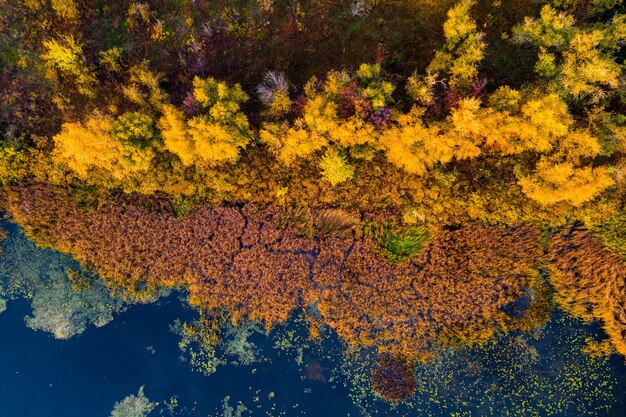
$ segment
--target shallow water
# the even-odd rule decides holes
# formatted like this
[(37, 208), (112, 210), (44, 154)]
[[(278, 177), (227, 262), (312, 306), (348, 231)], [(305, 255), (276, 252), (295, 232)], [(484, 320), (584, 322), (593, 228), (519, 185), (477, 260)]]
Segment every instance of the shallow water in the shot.
[[(413, 399), (396, 407), (386, 403), (372, 394), (367, 380), (373, 361), (372, 352), (365, 351), (352, 355), (343, 354), (340, 342), (330, 333), (319, 343), (308, 342), (298, 318), (266, 335), (252, 330), (245, 344), (250, 364), (241, 365), (241, 359), (223, 349), (221, 358), (227, 361), (208, 377), (192, 369), (189, 353), (179, 349), (180, 337), (169, 329), (176, 320), (192, 321), (198, 314), (186, 306), (183, 294), (173, 294), (148, 305), (126, 305), (96, 285), (78, 297), (66, 282), (65, 268), (79, 268), (70, 258), (52, 251), (35, 248), (14, 226), (4, 224), (13, 234), (4, 244), (7, 252), (0, 256), (0, 286), (8, 307), (0, 316), (0, 417), (108, 417), (116, 402), (138, 391), (142, 385), (149, 400), (160, 403), (149, 416), (236, 416), (239, 401), (247, 409), (240, 416), (357, 416), (361, 415), (400, 416), (590, 416), (623, 417), (626, 413), (626, 369), (621, 358), (591, 359), (579, 352), (587, 338), (601, 338), (598, 326), (581, 324), (556, 311), (550, 323), (532, 334), (513, 334), (478, 349), (445, 352), (436, 362), (416, 370), (418, 391)], [(68, 340), (59, 340), (52, 335), (67, 336)]]

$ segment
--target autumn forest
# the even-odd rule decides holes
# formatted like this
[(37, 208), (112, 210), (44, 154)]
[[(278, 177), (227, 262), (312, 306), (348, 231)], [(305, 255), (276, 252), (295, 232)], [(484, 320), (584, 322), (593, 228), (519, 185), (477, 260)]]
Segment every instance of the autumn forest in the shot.
[[(503, 335), (537, 331), (548, 323), (554, 309), (602, 329), (602, 337), (585, 345), (585, 355), (626, 359), (626, 7), (621, 0), (247, 0), (148, 0), (142, 1), (0, 0), (0, 209), (38, 246), (68, 254), (125, 302), (151, 303), (168, 290), (182, 291), (201, 319), (183, 325), (182, 332), (196, 343), (208, 362), (229, 329), (255, 322), (267, 332), (297, 316), (304, 317), (311, 342), (330, 332), (338, 337), (346, 352), (373, 351), (377, 358), (367, 384), (383, 400), (395, 405), (411, 398), (416, 389), (415, 367), (426, 366), (448, 351), (484, 345)], [(69, 278), (78, 292), (83, 278), (72, 271)]]

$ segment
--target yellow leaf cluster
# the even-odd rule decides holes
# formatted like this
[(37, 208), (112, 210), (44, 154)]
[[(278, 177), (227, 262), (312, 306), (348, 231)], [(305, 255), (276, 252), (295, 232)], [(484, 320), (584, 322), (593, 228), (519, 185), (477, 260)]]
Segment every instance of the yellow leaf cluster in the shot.
[(302, 123), (296, 123), (293, 127), (289, 127), (286, 123), (280, 124), (273, 123), (264, 125), (260, 132), (260, 137), (261, 141), (268, 144), (277, 154), (278, 159), (283, 163), (287, 165), (291, 165), (299, 158), (305, 158), (326, 146), (328, 142), (325, 138), (306, 129)]
[(164, 142), (165, 148), (179, 157), (184, 165), (188, 166), (200, 161), (213, 165), (225, 162), (235, 162), (239, 156), (239, 148), (244, 147), (250, 140), (235, 129), (212, 120), (211, 116), (205, 115), (197, 116), (189, 120), (185, 120), (183, 113), (170, 104), (163, 107), (163, 114), (159, 122), (159, 126)]
[(482, 39), (483, 35), (477, 31), (477, 25), (468, 13), (475, 3), (475, 0), (463, 0), (448, 11), (448, 17), (444, 25), (444, 34), (447, 40), (442, 49), (437, 51), (429, 67), (429, 72), (436, 73), (442, 72), (450, 74), (449, 84), (452, 89), (458, 89), (467, 88), (478, 73), (478, 63), (483, 59), (486, 46)]
[(78, 92), (89, 97), (95, 96), (94, 85), (96, 81), (93, 75), (86, 65), (82, 56), (82, 46), (70, 35), (65, 35), (58, 40), (52, 39), (43, 41), (44, 52), (41, 56), (49, 67), (57, 69), (60, 73), (71, 77), (75, 80)]
[(238, 159), (239, 153), (239, 147), (243, 147), (248, 142), (244, 138), (226, 129), (225, 127), (211, 121), (206, 116), (197, 116), (187, 122), (189, 135), (195, 146), (196, 157), (211, 164), (226, 162), (233, 162)]
[(51, 0), (51, 4), (53, 9), (59, 17), (69, 20), (74, 20), (79, 17), (79, 13), (76, 6), (75, 2), (72, 0)]
[(144, 61), (140, 64), (130, 68), (130, 77), (128, 83), (122, 87), (122, 94), (132, 102), (141, 106), (152, 107), (158, 109), (162, 107), (167, 100), (167, 94), (161, 89), (160, 84), (163, 78), (163, 74), (153, 72), (149, 67), (148, 63)]
[(553, 94), (544, 95), (527, 101), (524, 105), (519, 108), (519, 93), (511, 89), (502, 93), (507, 95), (498, 99), (501, 107), (510, 109), (499, 110), (493, 107), (481, 107), (478, 99), (468, 98), (461, 100), (458, 107), (452, 109), (450, 117), (450, 134), (457, 135), (457, 141), (461, 146), (464, 140), (473, 144), (478, 148), (473, 150), (465, 144), (466, 153), (465, 158), (473, 158), (481, 154), (479, 147), (484, 152), (508, 155), (517, 154), (531, 150), (539, 152), (547, 152), (552, 149), (557, 139), (566, 135), (570, 128), (572, 121), (565, 104), (559, 97)]
[(329, 182), (334, 186), (338, 184), (346, 181), (354, 177), (354, 168), (349, 164), (343, 156), (334, 151), (329, 150), (322, 158), (320, 162), (320, 166), (323, 178)]
[(117, 144), (110, 134), (113, 124), (111, 119), (103, 117), (94, 117), (83, 123), (64, 123), (61, 132), (54, 137), (55, 149), (53, 157), (56, 162), (65, 164), (80, 177), (87, 179), (92, 168), (101, 168), (119, 178), (123, 177), (120, 163), (122, 156)]
[(455, 155), (455, 143), (449, 136), (442, 134), (438, 127), (425, 127), (421, 119), (423, 112), (416, 108), (409, 113), (398, 117), (397, 124), (382, 132), (379, 137), (380, 144), (385, 148), (388, 161), (410, 173), (421, 175), (436, 164), (449, 162)]
[(565, 201), (577, 206), (594, 198), (607, 188), (615, 184), (607, 169), (603, 167), (575, 167), (571, 162), (556, 163), (543, 158), (537, 165), (534, 173), (519, 180), (520, 187), (527, 196), (543, 205), (549, 205)]
[(603, 88), (616, 88), (619, 84), (619, 80), (622, 73), (620, 66), (609, 57), (603, 56), (598, 48), (604, 37), (603, 33), (598, 30), (583, 32), (577, 35), (572, 39), (569, 49), (564, 53), (563, 76), (563, 85), (575, 96), (589, 95), (599, 98), (604, 95)]
[(575, 19), (570, 15), (558, 12), (551, 6), (547, 5), (542, 8), (540, 19), (527, 18), (523, 24), (513, 28), (518, 42), (530, 42), (539, 48), (539, 59), (536, 66), (537, 72), (548, 78), (553, 86), (562, 93), (578, 98), (586, 97), (592, 102), (597, 102), (607, 96), (611, 90), (618, 87), (622, 73), (620, 65), (615, 62), (611, 55), (626, 37), (626, 18), (622, 15), (617, 15), (605, 25), (596, 25), (591, 29), (584, 29), (574, 26)]
[(280, 90), (278, 90), (272, 93), (272, 102), (268, 106), (266, 111), (269, 116), (276, 118), (283, 116), (289, 112), (292, 106), (292, 102), (287, 92)]
[(195, 157), (195, 144), (188, 132), (184, 116), (182, 112), (172, 105), (165, 105), (163, 108), (163, 113), (159, 123), (160, 132), (164, 142), (165, 148), (174, 154), (178, 156), (184, 165), (188, 166), (193, 164)]

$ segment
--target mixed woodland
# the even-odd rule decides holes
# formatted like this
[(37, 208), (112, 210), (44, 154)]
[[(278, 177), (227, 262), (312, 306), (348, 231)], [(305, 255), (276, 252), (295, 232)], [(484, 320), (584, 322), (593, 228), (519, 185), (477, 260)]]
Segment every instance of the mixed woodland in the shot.
[(498, 333), (530, 330), (546, 322), (555, 304), (580, 320), (600, 322), (607, 340), (588, 348), (594, 354), (626, 353), (626, 6), (619, 0), (241, 0), (148, 0), (142, 1), (0, 0), (0, 173), (2, 209), (39, 245), (68, 253), (126, 299), (149, 301), (165, 288), (183, 289), (204, 319), (186, 332), (199, 333), (208, 350), (220, 339), (216, 320), (226, 315), (234, 325), (257, 320), (269, 330), (299, 311), (306, 315), (312, 339), (329, 328), (350, 348), (375, 347), (381, 363), (372, 375), (372, 385), (387, 399), (397, 402), (412, 394), (412, 368), (446, 349), (484, 343)]

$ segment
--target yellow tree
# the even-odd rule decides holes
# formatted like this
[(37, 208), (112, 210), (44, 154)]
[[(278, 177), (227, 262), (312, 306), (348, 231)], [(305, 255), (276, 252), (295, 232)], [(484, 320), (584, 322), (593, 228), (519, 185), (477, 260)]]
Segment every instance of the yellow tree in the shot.
[(597, 102), (605, 97), (619, 85), (622, 72), (621, 66), (613, 59), (612, 54), (619, 49), (620, 45), (626, 38), (626, 15), (616, 15), (608, 23), (588, 29), (575, 26), (573, 17), (565, 13), (559, 13), (548, 4), (542, 8), (539, 19), (527, 18), (524, 23), (514, 28), (515, 39), (519, 42), (531, 43), (539, 49), (536, 71), (550, 81), (553, 88), (575, 98), (586, 98), (593, 102)]
[(121, 163), (122, 155), (116, 142), (110, 134), (114, 122), (109, 118), (96, 116), (89, 119), (84, 123), (65, 123), (62, 127), (62, 131), (53, 138), (55, 143), (55, 150), (53, 154), (53, 161), (66, 165), (82, 179), (90, 179), (92, 169), (97, 168), (107, 171), (115, 178), (119, 179), (123, 177), (123, 171)]
[(51, 0), (51, 4), (53, 9), (58, 16), (62, 18), (66, 19), (70, 21), (75, 20), (79, 17), (79, 13), (75, 3), (73, 0)]
[(46, 64), (51, 70), (55, 70), (64, 77), (70, 77), (75, 83), (78, 92), (89, 97), (94, 97), (96, 80), (94, 76), (87, 66), (82, 55), (82, 47), (71, 35), (66, 35), (56, 39), (51, 39), (43, 41), (44, 54), (43, 52), (42, 57)]
[(259, 134), (262, 142), (268, 144), (275, 152), (279, 161), (286, 165), (291, 165), (299, 158), (306, 158), (328, 145), (328, 140), (323, 136), (310, 132), (306, 127), (302, 119), (298, 119), (292, 127), (285, 123), (272, 123), (264, 124)]
[(163, 105), (163, 111), (159, 126), (164, 142), (165, 148), (179, 157), (184, 165), (191, 165), (197, 162), (201, 162), (211, 165), (236, 161), (239, 156), (239, 151), (249, 143), (251, 136), (247, 118), (240, 109), (240, 105), (249, 98), (237, 83), (233, 88), (223, 82), (219, 82), (212, 78), (204, 79), (197, 77), (194, 80), (193, 96), (202, 109), (202, 114), (186, 120), (182, 112), (171, 105)]
[(172, 105), (167, 104), (163, 108), (162, 116), (159, 121), (159, 127), (161, 136), (163, 137), (165, 148), (172, 153), (178, 156), (183, 164), (187, 166), (192, 165), (195, 159), (195, 143), (188, 132), (185, 118), (183, 112)]
[(148, 169), (154, 156), (154, 145), (156, 145), (157, 137), (152, 118), (148, 115), (137, 112), (127, 112), (117, 118), (111, 129), (111, 135), (118, 145), (124, 158), (124, 163), (132, 169)]
[[(306, 100), (300, 117), (290, 126), (286, 123), (265, 123), (260, 132), (261, 141), (269, 145), (282, 163), (289, 165), (313, 156), (318, 151), (328, 149), (319, 163), (324, 177), (333, 178), (351, 177), (351, 167), (346, 155), (353, 159), (369, 157), (373, 148), (377, 146), (378, 127), (375, 123), (386, 124), (391, 114), (389, 105), (392, 101), (393, 85), (382, 78), (380, 65), (362, 64), (353, 76), (344, 71), (334, 71), (329, 73), (325, 82), (321, 84), (314, 76), (305, 87)], [(342, 173), (330, 176), (329, 172)], [(333, 185), (341, 182), (332, 180)]]
[(467, 141), (457, 141), (440, 128), (435, 126), (427, 128), (422, 121), (423, 111), (415, 107), (410, 113), (397, 116), (396, 124), (380, 133), (379, 141), (386, 153), (387, 159), (393, 164), (409, 173), (421, 175), (434, 166), (439, 163), (445, 164), (458, 155), (458, 150), (463, 148), (462, 153), (480, 153), (479, 149)]
[(538, 163), (533, 173), (520, 179), (519, 183), (523, 191), (527, 196), (543, 205), (549, 205), (561, 202), (568, 202), (576, 206), (593, 199), (609, 187), (615, 184), (606, 167), (591, 167), (587, 166), (577, 167), (570, 162), (555, 162), (546, 158)]
[[(121, 87), (123, 96), (130, 100), (133, 104), (138, 105), (144, 108), (153, 108), (159, 110), (167, 101), (167, 94), (161, 89), (160, 85), (164, 77), (163, 73), (156, 73), (150, 69), (148, 63), (145, 61), (140, 64), (131, 67), (129, 71), (129, 78), (126, 84)], [(119, 59), (120, 52), (110, 50), (100, 57), (107, 63), (112, 60)], [(107, 56), (113, 54), (113, 57)]]
[(333, 186), (351, 179), (354, 177), (354, 168), (347, 162), (346, 158), (334, 150), (328, 150), (321, 159), (319, 165), (322, 172), (322, 177), (333, 185)]
[(438, 50), (428, 69), (431, 74), (449, 75), (449, 84), (452, 89), (457, 90), (467, 88), (478, 73), (478, 64), (483, 58), (486, 45), (482, 39), (484, 35), (478, 31), (476, 23), (471, 17), (469, 13), (476, 0), (461, 0), (458, 4), (448, 11), (447, 18), (443, 28), (446, 41), (442, 49)]

